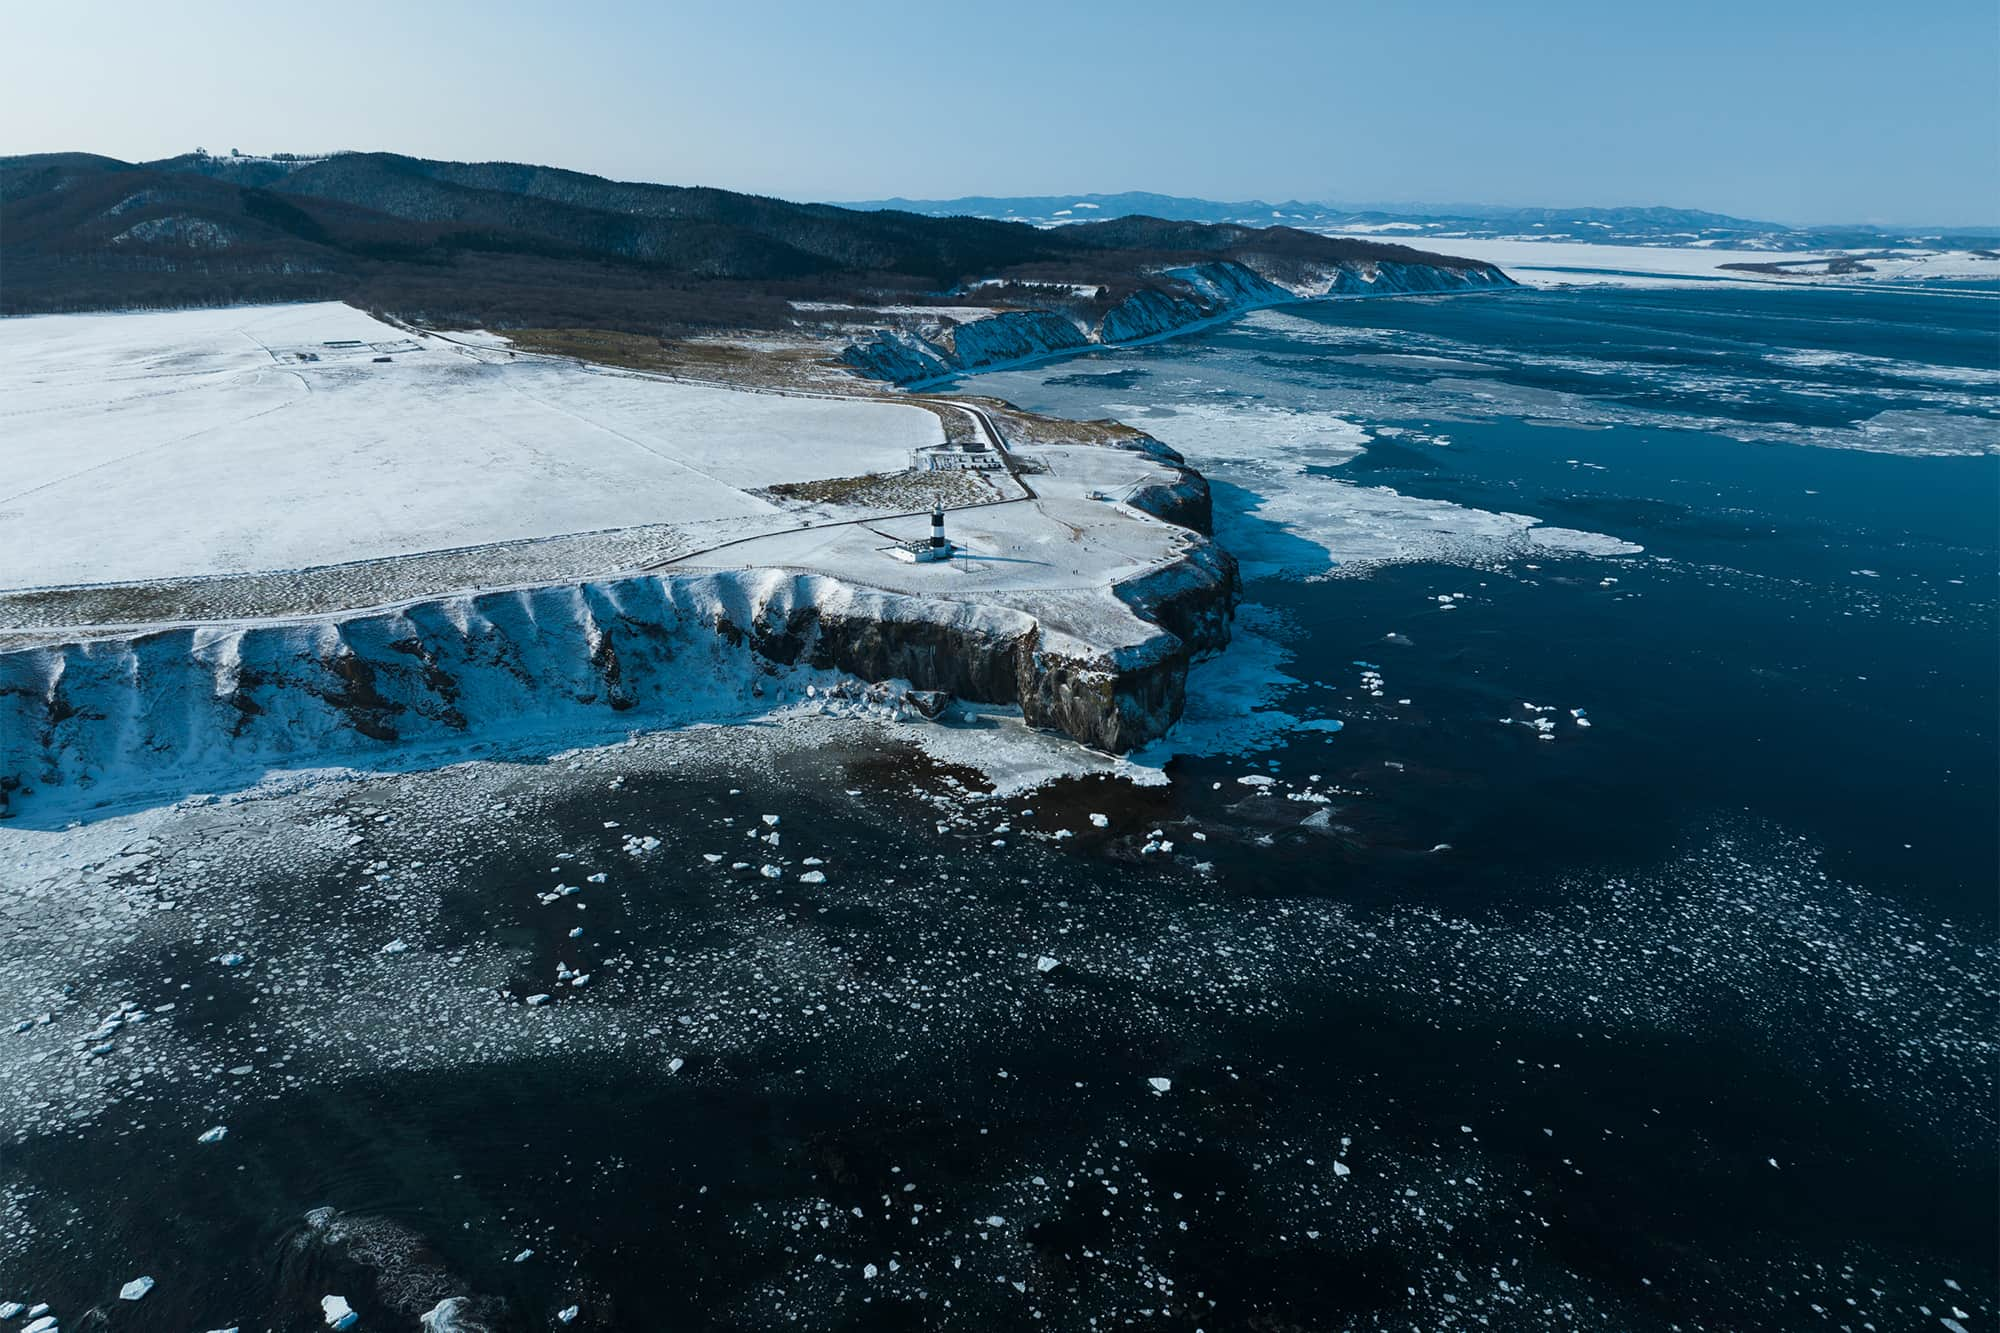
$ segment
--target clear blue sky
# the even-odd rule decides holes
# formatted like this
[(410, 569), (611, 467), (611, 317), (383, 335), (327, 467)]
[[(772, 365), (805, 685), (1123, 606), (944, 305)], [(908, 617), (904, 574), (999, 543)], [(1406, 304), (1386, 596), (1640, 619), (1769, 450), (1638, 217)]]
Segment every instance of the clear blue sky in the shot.
[(327, 0), (230, 5), (146, 2), (0, 5), (8, 77), (0, 82), (0, 152), (87, 150), (132, 159), (186, 151), (384, 149), (434, 157), (539, 161), (627, 179), (710, 184), (804, 199), (1144, 190), (1213, 197), (1680, 205), (1790, 221), (2000, 222), (2000, 3), (1945, 0), (1912, 6), (1846, 1), (1432, 0), (1416, 3), (1105, 0), (902, 3), (746, 0), (707, 4)]

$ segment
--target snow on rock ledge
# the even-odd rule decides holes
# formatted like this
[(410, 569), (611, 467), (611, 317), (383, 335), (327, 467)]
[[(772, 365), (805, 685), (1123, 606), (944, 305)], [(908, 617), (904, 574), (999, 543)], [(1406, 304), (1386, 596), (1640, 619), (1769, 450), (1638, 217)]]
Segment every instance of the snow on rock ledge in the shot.
[(1115, 591), (1138, 616), (1095, 636), (1013, 607), (933, 600), (856, 588), (824, 576), (770, 571), (653, 576), (455, 596), (347, 616), (181, 628), (0, 652), (0, 814), (159, 796), (252, 780), (271, 769), (382, 762), (402, 751), (557, 736), (572, 744), (595, 735), (713, 720), (753, 712), (764, 681), (783, 668), (818, 669), (1020, 707), (1027, 721), (1115, 753), (1155, 740), (1181, 715), (1189, 659), (1226, 643), (1235, 588), (1234, 563), (1210, 542), (1196, 541), (1185, 558)]
[(1232, 259), (1164, 270), (1162, 285), (1139, 290), (1104, 313), (1094, 326), (1072, 315), (1048, 310), (1007, 311), (965, 322), (942, 321), (926, 329), (884, 329), (844, 349), (842, 360), (860, 374), (904, 385), (932, 382), (960, 373), (990, 369), (1095, 346), (1113, 346), (1144, 341), (1259, 308), (1310, 300), (1405, 294), (1438, 294), (1507, 288), (1516, 285), (1496, 267), (1484, 264), (1438, 265), (1381, 260), (1349, 261), (1271, 277)]

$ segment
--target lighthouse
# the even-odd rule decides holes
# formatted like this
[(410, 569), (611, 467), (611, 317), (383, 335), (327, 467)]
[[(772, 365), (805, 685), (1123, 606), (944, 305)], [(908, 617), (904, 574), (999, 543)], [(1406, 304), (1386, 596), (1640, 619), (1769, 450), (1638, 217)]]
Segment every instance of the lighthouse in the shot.
[(885, 550), (894, 558), (907, 563), (930, 563), (951, 561), (956, 553), (956, 547), (945, 535), (942, 503), (935, 503), (931, 514), (930, 535), (927, 539), (921, 537), (899, 542)]

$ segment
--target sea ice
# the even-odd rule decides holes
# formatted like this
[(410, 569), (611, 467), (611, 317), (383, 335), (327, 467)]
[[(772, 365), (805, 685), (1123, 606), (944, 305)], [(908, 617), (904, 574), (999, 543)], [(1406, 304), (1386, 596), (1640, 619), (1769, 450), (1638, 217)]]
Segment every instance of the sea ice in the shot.
[(155, 1280), (150, 1276), (140, 1276), (124, 1284), (119, 1291), (120, 1298), (127, 1301), (137, 1301), (143, 1299), (155, 1286)]
[(324, 1320), (329, 1327), (339, 1331), (351, 1328), (359, 1322), (359, 1317), (344, 1297), (336, 1295), (327, 1295), (322, 1298), (321, 1303)]

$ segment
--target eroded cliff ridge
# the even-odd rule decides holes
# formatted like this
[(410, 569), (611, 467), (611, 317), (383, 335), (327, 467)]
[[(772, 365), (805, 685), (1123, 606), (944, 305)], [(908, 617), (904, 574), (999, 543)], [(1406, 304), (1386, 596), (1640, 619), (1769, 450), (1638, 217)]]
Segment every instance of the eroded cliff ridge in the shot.
[(68, 808), (239, 785), (272, 770), (408, 762), (485, 745), (576, 744), (633, 730), (745, 716), (845, 681), (880, 683), (875, 698), (893, 713), (906, 688), (1019, 708), (1025, 722), (1119, 754), (1162, 737), (1182, 713), (1189, 663), (1226, 645), (1238, 584), (1234, 559), (1209, 539), (1207, 483), (1169, 447), (1127, 431), (1082, 447), (1139, 455), (1147, 477), (1119, 502), (1134, 524), (1173, 524), (1168, 557), (1095, 590), (1014, 591), (974, 600), (893, 592), (822, 574), (775, 568), (648, 573), (431, 598), (361, 612), (190, 625), (52, 640), (0, 653), (0, 810)]
[(1255, 309), (1317, 299), (1487, 291), (1515, 285), (1496, 266), (1458, 261), (1450, 264), (1368, 259), (1325, 264), (1268, 264), (1269, 274), (1238, 260), (1221, 260), (1163, 270), (1155, 280), (1100, 311), (1086, 304), (1065, 304), (1061, 308), (1004, 310), (974, 319), (917, 316), (859, 339), (843, 350), (842, 360), (861, 374), (906, 386), (1088, 348), (1144, 342)]

